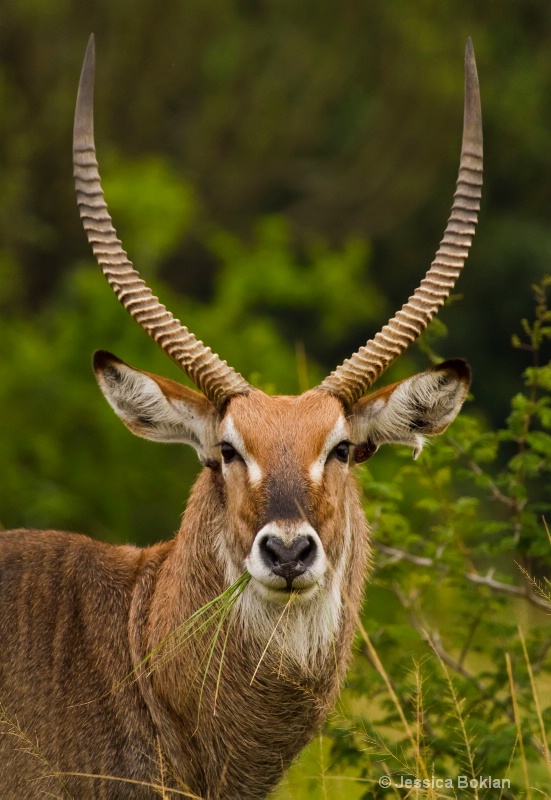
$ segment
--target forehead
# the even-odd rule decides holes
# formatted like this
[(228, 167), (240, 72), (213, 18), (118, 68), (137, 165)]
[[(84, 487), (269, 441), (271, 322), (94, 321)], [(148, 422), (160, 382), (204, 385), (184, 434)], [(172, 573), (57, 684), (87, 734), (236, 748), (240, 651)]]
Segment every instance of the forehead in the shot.
[(234, 398), (231, 402), (221, 427), (221, 434), (234, 428), (250, 453), (260, 453), (268, 448), (284, 445), (286, 449), (299, 449), (315, 455), (323, 448), (328, 436), (338, 427), (343, 439), (347, 430), (343, 408), (339, 401), (327, 393), (313, 390), (299, 396), (269, 396), (260, 391), (255, 391), (248, 395)]

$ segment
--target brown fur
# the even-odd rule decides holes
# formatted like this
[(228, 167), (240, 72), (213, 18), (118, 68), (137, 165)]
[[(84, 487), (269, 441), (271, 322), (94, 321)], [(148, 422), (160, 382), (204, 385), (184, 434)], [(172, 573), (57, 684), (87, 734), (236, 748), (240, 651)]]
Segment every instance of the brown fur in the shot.
[[(5, 800), (21, 800), (49, 792), (52, 797), (66, 797), (64, 786), (75, 799), (156, 797), (154, 791), (129, 784), (72, 777), (61, 773), (86, 772), (160, 783), (159, 747), (165, 761), (165, 782), (170, 786), (188, 786), (203, 798), (263, 798), (322, 722), (335, 697), (346, 667), (354, 626), (348, 611), (337, 637), (338, 664), (331, 648), (323, 654), (316, 674), (282, 662), (278, 652), (268, 652), (250, 685), (266, 643), (252, 639), (245, 648), (238, 624), (229, 637), (214, 714), (214, 694), (220, 656), (220, 645), (211, 665), (199, 709), (199, 688), (205, 669), (200, 661), (209, 637), (192, 639), (169, 663), (141, 681), (118, 686), (138, 662), (194, 611), (227, 587), (226, 575), (215, 557), (214, 539), (223, 529), (238, 534), (233, 552), (237, 564), (244, 557), (265, 505), (260, 490), (247, 494), (246, 475), (225, 491), (219, 469), (205, 469), (195, 485), (177, 539), (142, 551), (132, 547), (115, 547), (67, 533), (16, 531), (0, 534), (0, 696), (6, 718), (0, 729), (0, 796)], [(251, 425), (262, 432), (257, 447), (247, 435), (247, 444), (267, 473), (273, 458), (276, 475), (283, 476), (295, 464), (294, 479), (304, 475), (309, 460), (316, 452), (339, 409), (338, 401), (325, 395), (269, 399), (259, 393), (247, 408), (245, 399), (237, 398), (229, 407), (244, 429)], [(320, 531), (331, 522), (345, 499), (354, 506), (355, 541), (345, 588), (356, 608), (360, 601), (367, 544), (365, 522), (351, 478), (344, 478), (337, 494), (317, 486), (300, 513), (310, 514)], [(327, 527), (328, 558), (336, 548), (337, 529)], [(21, 739), (18, 729), (34, 743), (30, 750)]]

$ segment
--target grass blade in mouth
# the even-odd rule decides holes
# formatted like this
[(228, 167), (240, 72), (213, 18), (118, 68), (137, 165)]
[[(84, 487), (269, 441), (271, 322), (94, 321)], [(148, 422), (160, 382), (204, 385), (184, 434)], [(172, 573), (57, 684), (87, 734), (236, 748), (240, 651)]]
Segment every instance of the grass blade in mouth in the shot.
[(296, 597), (295, 593), (291, 592), (283, 610), (277, 620), (260, 657), (249, 684), (252, 686), (253, 682), (271, 643), (283, 618), (288, 611)]
[[(171, 632), (157, 645), (114, 687), (113, 691), (141, 677), (148, 677), (158, 668), (164, 665), (174, 658), (182, 646), (218, 620), (217, 631), (222, 627), (223, 622), (250, 581), (251, 577), (248, 572), (244, 572), (233, 584), (212, 600), (202, 606), (194, 612), (182, 623)], [(217, 636), (212, 647), (213, 651)]]
[[(210, 666), (220, 634), (227, 619), (239, 595), (239, 594), (231, 597), (227, 605), (224, 605), (220, 613), (220, 618), (209, 647), (206, 657), (206, 664), (199, 694), (199, 699), (197, 711), (197, 722), (194, 734), (199, 727), (200, 719), (200, 714), (204, 689)], [(230, 620), (225, 634), (223, 646), (218, 669), (214, 701), (214, 706), (213, 713), (216, 713), (216, 702), (226, 646), (231, 626)]]

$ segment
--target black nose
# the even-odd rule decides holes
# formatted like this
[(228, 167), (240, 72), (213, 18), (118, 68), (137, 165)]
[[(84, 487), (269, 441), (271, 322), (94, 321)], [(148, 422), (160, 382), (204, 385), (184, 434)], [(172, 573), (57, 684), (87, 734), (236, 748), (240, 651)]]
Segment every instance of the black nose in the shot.
[(273, 573), (285, 578), (288, 590), (290, 590), (294, 579), (305, 572), (315, 559), (316, 553), (316, 544), (313, 538), (302, 536), (296, 537), (288, 547), (280, 538), (274, 536), (268, 536), (259, 544), (263, 560)]

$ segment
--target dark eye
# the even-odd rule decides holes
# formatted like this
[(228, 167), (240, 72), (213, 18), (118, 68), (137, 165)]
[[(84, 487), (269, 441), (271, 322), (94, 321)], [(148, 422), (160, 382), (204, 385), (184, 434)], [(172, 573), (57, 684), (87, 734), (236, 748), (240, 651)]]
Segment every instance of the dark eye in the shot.
[(341, 442), (335, 447), (334, 452), (335, 455), (338, 460), (345, 463), (348, 461), (350, 448), (350, 442), (346, 441)]
[(224, 463), (229, 463), (237, 456), (237, 452), (234, 447), (230, 444), (226, 442), (221, 442), (221, 452)]

